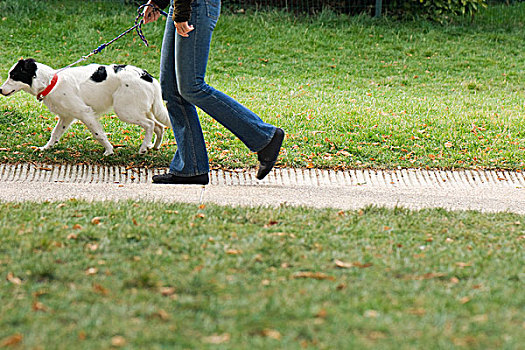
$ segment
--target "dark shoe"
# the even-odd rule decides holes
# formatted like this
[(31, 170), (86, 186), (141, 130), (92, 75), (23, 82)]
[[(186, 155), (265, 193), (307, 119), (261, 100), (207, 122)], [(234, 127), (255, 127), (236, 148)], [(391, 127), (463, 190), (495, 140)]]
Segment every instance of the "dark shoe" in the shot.
[(191, 184), (206, 185), (209, 183), (209, 179), (208, 174), (205, 174), (187, 177), (179, 176), (169, 173), (165, 173), (167, 174), (156, 175), (152, 177), (153, 183), (162, 184)]
[(258, 152), (259, 168), (256, 177), (261, 180), (269, 173), (275, 164), (277, 160), (284, 138), (285, 134), (283, 130), (279, 128), (277, 128), (273, 137), (269, 144), (265, 148)]

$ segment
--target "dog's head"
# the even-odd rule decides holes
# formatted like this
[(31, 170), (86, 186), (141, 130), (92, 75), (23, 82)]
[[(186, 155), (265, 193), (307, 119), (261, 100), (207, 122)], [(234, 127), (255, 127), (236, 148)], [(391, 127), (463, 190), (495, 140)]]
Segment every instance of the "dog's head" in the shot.
[(0, 93), (5, 96), (8, 96), (17, 92), (24, 89), (30, 89), (33, 83), (33, 79), (36, 77), (37, 65), (34, 59), (28, 58), (30, 59), (21, 59), (9, 70), (8, 78), (5, 82), (0, 88)]

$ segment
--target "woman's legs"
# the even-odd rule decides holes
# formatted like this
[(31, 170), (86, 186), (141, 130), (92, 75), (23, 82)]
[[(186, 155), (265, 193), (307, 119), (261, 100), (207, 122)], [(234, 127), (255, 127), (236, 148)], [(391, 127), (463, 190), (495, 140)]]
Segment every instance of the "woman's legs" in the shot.
[(182, 98), (177, 87), (175, 63), (176, 37), (175, 27), (171, 18), (173, 9), (171, 7), (166, 25), (162, 47), (161, 60), (160, 82), (162, 87), (163, 98), (167, 101), (167, 107), (174, 134), (177, 144), (177, 150), (170, 165), (170, 173), (180, 176), (193, 176), (208, 173), (209, 169), (207, 153), (200, 123), (195, 106)]
[(177, 34), (170, 14), (167, 21), (163, 44), (161, 60), (161, 73), (160, 80), (178, 147), (177, 151), (170, 165), (170, 173), (180, 176), (192, 176), (207, 173), (209, 169), (207, 154), (200, 124), (195, 106), (200, 108), (223, 125), (233, 133), (253, 152), (261, 151), (269, 144), (276, 131), (275, 127), (262, 121), (257, 115), (227, 95), (206, 84), (204, 79), (212, 35), (216, 23), (220, 12), (220, 0), (194, 0), (192, 4), (192, 12), (189, 24), (194, 26), (194, 30), (189, 33), (189, 37), (183, 37)]

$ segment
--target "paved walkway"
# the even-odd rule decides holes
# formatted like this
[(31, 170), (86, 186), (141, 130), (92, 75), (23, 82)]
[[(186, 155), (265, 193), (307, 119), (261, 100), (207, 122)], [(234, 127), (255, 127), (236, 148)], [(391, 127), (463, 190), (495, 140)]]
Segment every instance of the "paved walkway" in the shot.
[(156, 174), (165, 172), (165, 169), (143, 169), (119, 167), (105, 167), (66, 165), (34, 165), (30, 164), (12, 165), (0, 164), (0, 201), (59, 201), (74, 198), (92, 201), (129, 199), (174, 202), (203, 203), (215, 203), (223, 205), (276, 206), (281, 204), (348, 209), (357, 209), (369, 205), (392, 207), (398, 206), (414, 209), (440, 207), (448, 209), (470, 209), (488, 212), (506, 211), (525, 214), (525, 174), (521, 172), (464, 170), (460, 171), (432, 171), (409, 169), (390, 171), (362, 170), (338, 171), (311, 169), (276, 169), (263, 181), (256, 180), (254, 171), (211, 171), (211, 184), (207, 186), (153, 185), (150, 178)]

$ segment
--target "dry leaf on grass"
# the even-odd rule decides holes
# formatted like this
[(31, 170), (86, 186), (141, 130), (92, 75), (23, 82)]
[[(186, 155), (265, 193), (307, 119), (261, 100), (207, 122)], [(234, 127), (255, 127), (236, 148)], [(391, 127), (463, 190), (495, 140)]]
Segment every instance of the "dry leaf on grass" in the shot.
[(96, 284), (93, 284), (93, 291), (96, 293), (104, 295), (108, 295), (109, 293), (108, 289), (104, 288), (102, 285), (98, 284), (94, 283)]
[(174, 287), (170, 287), (166, 286), (164, 287), (160, 287), (159, 292), (160, 290), (161, 295), (166, 296), (170, 296), (176, 293), (176, 288)]
[(46, 306), (42, 303), (38, 301), (34, 301), (32, 305), (32, 310), (34, 311), (38, 311), (47, 312), (48, 310)]
[(21, 285), (22, 283), (21, 279), (15, 276), (14, 275), (12, 272), (9, 272), (7, 275), (6, 279), (11, 283), (18, 285)]
[(372, 264), (371, 263), (367, 263), (353, 262), (352, 263), (344, 262), (340, 260), (335, 260), (335, 263), (336, 267), (341, 268), (350, 268), (354, 267), (361, 268), (366, 268), (372, 266)]
[(99, 225), (101, 223), (101, 219), (103, 218), (100, 217), (94, 217), (91, 221), (92, 224), (95, 225)]
[(152, 318), (157, 318), (161, 320), (166, 321), (170, 319), (170, 317), (168, 313), (165, 310), (161, 309), (160, 310), (156, 312), (151, 315)]
[(473, 265), (470, 263), (460, 262), (456, 262), (456, 266), (461, 267), (459, 268), (469, 267)]
[(85, 272), (86, 275), (93, 275), (97, 274), (98, 270), (97, 268), (91, 267), (92, 268), (88, 268)]
[(230, 334), (226, 333), (222, 334), (216, 334), (206, 337), (202, 338), (203, 342), (211, 344), (220, 344), (228, 342), (230, 339)]
[(465, 304), (469, 302), (471, 299), (470, 297), (466, 296), (464, 297), (463, 297), (459, 300), (461, 304)]
[(297, 272), (291, 277), (296, 278), (310, 278), (320, 280), (331, 280), (331, 281), (335, 280), (335, 277), (319, 272)]
[(0, 347), (4, 347), (13, 346), (19, 343), (23, 340), (23, 336), (19, 333), (16, 333), (3, 339), (2, 340), (0, 343)]
[(272, 329), (265, 329), (261, 331), (261, 335), (265, 337), (277, 340), (279, 340), (281, 339), (281, 335), (279, 331)]
[(111, 340), (111, 345), (115, 347), (121, 347), (126, 345), (126, 341), (124, 337), (120, 336), (114, 336)]

